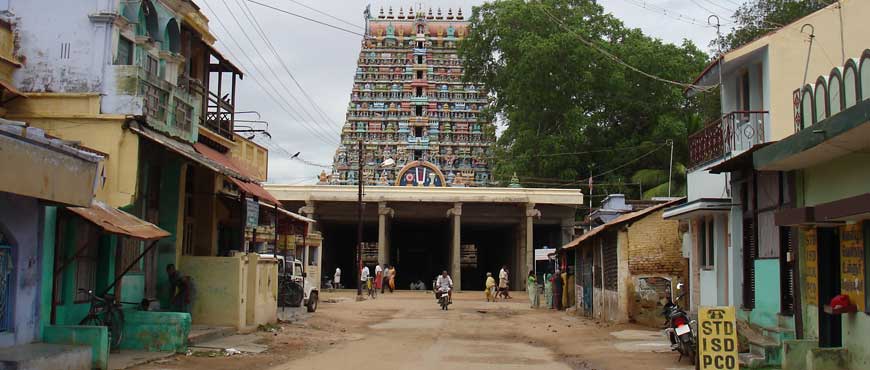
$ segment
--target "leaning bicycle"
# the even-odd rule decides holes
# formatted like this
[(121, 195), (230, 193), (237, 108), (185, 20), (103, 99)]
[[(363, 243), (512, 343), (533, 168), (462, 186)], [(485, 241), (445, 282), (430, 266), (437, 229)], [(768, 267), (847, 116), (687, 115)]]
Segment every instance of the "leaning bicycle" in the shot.
[(79, 289), (79, 291), (85, 293), (89, 296), (90, 306), (87, 316), (80, 321), (79, 325), (102, 326), (106, 326), (108, 331), (110, 350), (118, 350), (123, 337), (124, 318), (121, 305), (115, 302), (114, 295), (106, 293), (103, 297), (96, 296), (92, 290)]

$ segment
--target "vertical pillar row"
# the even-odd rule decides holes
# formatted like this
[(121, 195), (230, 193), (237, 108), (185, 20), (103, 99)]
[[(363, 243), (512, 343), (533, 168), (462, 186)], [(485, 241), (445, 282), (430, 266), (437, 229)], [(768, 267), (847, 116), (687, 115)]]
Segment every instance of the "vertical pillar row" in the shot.
[(461, 291), (461, 273), (460, 260), (461, 250), (460, 246), (461, 240), (461, 225), (462, 203), (454, 203), (454, 207), (447, 211), (447, 217), (452, 218), (451, 223), (452, 236), (449, 256), (450, 258), (450, 272), (454, 285), (454, 291)]
[(394, 210), (388, 207), (386, 202), (379, 202), (378, 207), (378, 264), (382, 265), (386, 263), (390, 263), (390, 250), (388, 230), (388, 224), (390, 220), (394, 215)]
[(523, 277), (527, 275), (529, 271), (534, 270), (534, 222), (535, 218), (540, 218), (541, 214), (540, 210), (535, 209), (535, 203), (527, 203), (525, 210), (525, 226), (526, 230), (524, 248), (521, 258), (521, 266), (525, 266), (526, 271), (517, 272), (516, 276)]

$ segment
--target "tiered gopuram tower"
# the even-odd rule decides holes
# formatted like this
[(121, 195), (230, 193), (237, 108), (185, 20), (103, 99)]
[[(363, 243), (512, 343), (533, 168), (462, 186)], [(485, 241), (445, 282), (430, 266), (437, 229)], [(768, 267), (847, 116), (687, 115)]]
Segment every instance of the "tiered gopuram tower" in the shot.
[(482, 120), (481, 111), (489, 102), (481, 84), (462, 82), (463, 63), (457, 54), (458, 42), (468, 34), (468, 23), (459, 9), (454, 16), (452, 8), (445, 12), (410, 8), (405, 11), (400, 7), (396, 15), (390, 7), (386, 13), (381, 8), (376, 16), (366, 9), (366, 36), (363, 40), (346, 119), (341, 135), (341, 144), (335, 153), (333, 173), (328, 177), (322, 176), (321, 183), (352, 185), (358, 183), (359, 140), (363, 142), (363, 170), (361, 176), (367, 185), (397, 186), (492, 186), (489, 160), (495, 137), (493, 123)]

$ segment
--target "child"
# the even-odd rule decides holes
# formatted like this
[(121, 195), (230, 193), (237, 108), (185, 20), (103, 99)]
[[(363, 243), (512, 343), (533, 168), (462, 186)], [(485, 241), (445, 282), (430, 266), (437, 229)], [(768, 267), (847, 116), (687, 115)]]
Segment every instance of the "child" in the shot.
[(495, 286), (496, 284), (494, 279), (492, 276), (491, 272), (487, 272), (486, 276), (487, 276), (485, 284), (485, 290), (487, 302), (493, 301), (494, 302), (496, 297), (495, 296)]

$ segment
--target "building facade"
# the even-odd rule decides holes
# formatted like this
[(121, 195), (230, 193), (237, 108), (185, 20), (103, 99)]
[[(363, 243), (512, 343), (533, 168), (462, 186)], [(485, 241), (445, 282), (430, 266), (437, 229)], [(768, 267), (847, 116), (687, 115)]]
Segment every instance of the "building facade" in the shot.
[(444, 16), (439, 8), (436, 13), (413, 7), (405, 12), (401, 7), (396, 15), (392, 9), (373, 14), (366, 10), (366, 33), (358, 61), (346, 122), (341, 133), (341, 143), (335, 154), (333, 173), (326, 182), (339, 185), (355, 185), (361, 177), (367, 185), (402, 186), (486, 186), (493, 184), (488, 160), (495, 137), (493, 124), (484, 120), (482, 112), (489, 102), (481, 84), (462, 81), (464, 63), (457, 55), (457, 43), (468, 34), (468, 23), (459, 9), (455, 15), (449, 8)]

